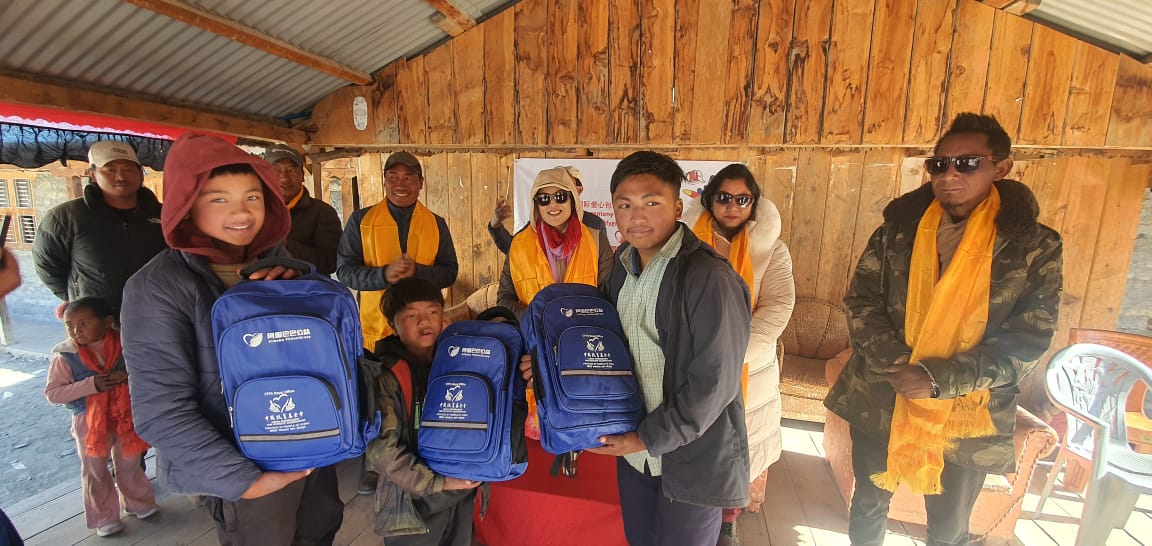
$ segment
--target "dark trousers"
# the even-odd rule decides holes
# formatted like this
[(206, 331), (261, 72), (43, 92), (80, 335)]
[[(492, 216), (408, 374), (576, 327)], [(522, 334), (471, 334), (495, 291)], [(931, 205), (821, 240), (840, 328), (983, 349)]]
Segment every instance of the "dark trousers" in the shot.
[(202, 497), (202, 503), (215, 522), (220, 546), (242, 546), (246, 545), (289, 546), (331, 545), (342, 523), (344, 506), (339, 496), (337, 477), (334, 465), (316, 469), (309, 475), (274, 493), (255, 499), (242, 499), (232, 503), (216, 497)]
[[(869, 546), (882, 544), (885, 536), (887, 519), (892, 493), (876, 487), (870, 479), (871, 474), (887, 470), (887, 445), (873, 439), (855, 427), (851, 427), (853, 472), (855, 477), (855, 491), (852, 498), (850, 513), (849, 536), (854, 546)], [(969, 522), (974, 504), (982, 488), (987, 472), (945, 462), (941, 477), (943, 492), (938, 495), (924, 495), (928, 531), (927, 546), (963, 546), (969, 544)]]
[(385, 539), (386, 546), (471, 546), (473, 532), (472, 523), (477, 491), (473, 490), (470, 494), (446, 509), (433, 510), (419, 499), (414, 499), (414, 505), (429, 531), (427, 534), (389, 537)]
[(694, 546), (712, 546), (716, 544), (721, 525), (722, 508), (696, 505), (667, 499), (661, 492), (661, 478), (637, 471), (622, 457), (618, 457), (618, 486), (626, 538), (631, 546), (671, 546), (675, 545)]

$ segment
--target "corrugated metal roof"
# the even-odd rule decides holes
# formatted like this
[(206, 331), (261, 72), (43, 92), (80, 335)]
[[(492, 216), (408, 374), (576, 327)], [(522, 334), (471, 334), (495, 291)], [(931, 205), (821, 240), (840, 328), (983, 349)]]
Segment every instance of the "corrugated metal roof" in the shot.
[[(349, 82), (118, 0), (86, 0), (81, 8), (75, 0), (0, 0), (0, 69), (48, 78), (60, 82), (75, 82), (119, 92), (148, 95), (222, 111), (261, 116), (288, 117), (310, 109), (313, 104)], [(252, 2), (248, 0), (189, 0), (189, 4), (274, 37), (309, 52), (369, 74), (400, 58), (416, 54), (449, 37), (430, 21), (436, 10), (423, 0), (356, 0)], [(460, 2), (461, 8), (477, 20), (511, 3), (507, 0), (473, 0)]]
[(1124, 52), (1139, 59), (1152, 55), (1152, 0), (1042, 0), (1036, 9), (1028, 13), (1028, 17), (1071, 31), (1112, 49)]
[(283, 0), (272, 3), (247, 0), (191, 0), (191, 4), (283, 40), (305, 50), (340, 62), (352, 68), (366, 72), (372, 72), (403, 56), (419, 52), (448, 36), (430, 21), (436, 10), (423, 0), (388, 1), (370, 0), (352, 0), (319, 2), (312, 0)]

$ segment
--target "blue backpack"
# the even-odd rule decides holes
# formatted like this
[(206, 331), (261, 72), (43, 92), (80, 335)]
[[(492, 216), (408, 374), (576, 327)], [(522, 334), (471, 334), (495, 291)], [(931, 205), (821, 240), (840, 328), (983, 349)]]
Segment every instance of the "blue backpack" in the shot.
[(256, 262), (240, 273), (245, 277), (258, 269), (275, 265), (301, 269), (307, 273), (292, 280), (242, 281), (227, 291), (214, 303), (211, 318), (223, 392), (228, 405), (235, 440), (241, 453), (266, 471), (293, 471), (326, 466), (363, 454), (367, 442), (379, 435), (380, 415), (374, 408), (370, 377), (361, 378), (372, 371), (362, 359), (362, 336), (355, 299), (346, 287), (326, 276), (316, 274), (310, 263), (284, 258), (272, 258)]
[(558, 455), (600, 446), (599, 436), (634, 432), (643, 415), (643, 403), (617, 310), (595, 287), (582, 284), (560, 283), (547, 286), (538, 292), (523, 315), (521, 326), (528, 352), (533, 358), (533, 383), (539, 417), (542, 448), (547, 452)]
[(423, 405), (415, 410), (419, 415), (418, 452), (429, 467), (438, 474), (455, 478), (488, 482), (509, 480), (520, 476), (526, 471), (528, 458), (524, 437), (524, 427), (527, 411), (523, 382), (518, 367), (523, 344), (520, 332), (513, 326), (501, 323), (471, 320), (454, 323), (445, 329), (438, 340)]

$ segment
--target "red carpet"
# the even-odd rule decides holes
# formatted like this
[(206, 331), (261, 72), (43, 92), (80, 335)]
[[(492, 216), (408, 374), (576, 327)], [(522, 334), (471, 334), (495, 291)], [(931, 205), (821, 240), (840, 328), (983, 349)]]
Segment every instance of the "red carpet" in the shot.
[(518, 546), (522, 545), (563, 546), (594, 545), (600, 546), (625, 545), (616, 479), (616, 459), (612, 457), (582, 452), (577, 462), (577, 474), (575, 478), (554, 477), (549, 474), (554, 456), (543, 451), (539, 442), (528, 439), (529, 466), (524, 476), (508, 482), (492, 484), (487, 516), (481, 521), (478, 516), (474, 518), (475, 540), (489, 546)]

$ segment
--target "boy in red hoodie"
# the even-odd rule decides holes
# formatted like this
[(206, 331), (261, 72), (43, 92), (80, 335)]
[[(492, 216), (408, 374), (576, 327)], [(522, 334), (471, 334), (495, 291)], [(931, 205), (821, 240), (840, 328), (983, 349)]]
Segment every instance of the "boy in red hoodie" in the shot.
[[(287, 255), (281, 245), (290, 228), (290, 214), (280, 195), (272, 165), (216, 137), (187, 134), (174, 143), (165, 162), (162, 229), (169, 247), (130, 278), (125, 290), (122, 314), (124, 351), (128, 370), (137, 433), (156, 448), (160, 483), (177, 494), (198, 495), (215, 522), (221, 545), (292, 545), (331, 544), (342, 521), (343, 511), (333, 466), (297, 472), (264, 472), (239, 452), (233, 441), (228, 410), (222, 391), (210, 319), (212, 305), (223, 291), (240, 281), (239, 270), (260, 258)], [(255, 272), (250, 278), (271, 280), (295, 275), (278, 267)]]

